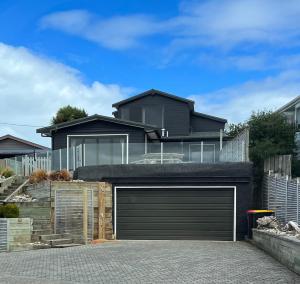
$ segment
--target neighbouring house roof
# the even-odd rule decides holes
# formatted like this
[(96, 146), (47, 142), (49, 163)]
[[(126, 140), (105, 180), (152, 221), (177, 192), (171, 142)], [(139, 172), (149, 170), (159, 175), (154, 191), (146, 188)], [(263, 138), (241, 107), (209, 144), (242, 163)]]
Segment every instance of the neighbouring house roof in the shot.
[(298, 103), (300, 103), (300, 96), (298, 96), (283, 106), (278, 109), (278, 110), (276, 111), (280, 113), (285, 111), (294, 106)]
[(192, 115), (201, 117), (217, 121), (225, 123), (227, 123), (227, 120), (219, 117), (209, 115), (202, 113), (197, 112), (193, 112)]
[(148, 130), (153, 130), (155, 131), (160, 129), (155, 126), (141, 123), (120, 119), (95, 114), (90, 116), (61, 123), (42, 128), (37, 129), (36, 132), (39, 133), (46, 134), (44, 135), (51, 136), (52, 131), (77, 125), (93, 121), (98, 121), (96, 120), (110, 122), (122, 125), (132, 126), (133, 127), (142, 128)]
[(34, 148), (41, 150), (50, 150), (50, 148), (34, 143), (27, 140), (22, 139), (8, 134), (9, 135), (5, 135), (0, 137), (0, 141), (2, 141), (6, 139), (10, 139), (16, 141), (20, 143), (25, 144)]
[(158, 90), (152, 89), (149, 90), (135, 96), (133, 96), (129, 98), (118, 102), (113, 104), (112, 106), (116, 108), (117, 108), (120, 106), (133, 101), (149, 95), (158, 95), (163, 96), (179, 101), (189, 104), (190, 108), (193, 109), (194, 105), (194, 101), (180, 97), (164, 92)]

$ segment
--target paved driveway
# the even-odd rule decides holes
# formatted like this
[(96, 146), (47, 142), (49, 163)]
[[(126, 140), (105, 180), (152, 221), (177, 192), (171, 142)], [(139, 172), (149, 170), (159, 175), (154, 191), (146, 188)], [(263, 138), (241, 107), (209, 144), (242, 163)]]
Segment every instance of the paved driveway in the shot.
[(63, 249), (54, 249), (0, 254), (0, 283), (127, 283), (285, 283), (300, 283), (300, 277), (290, 271), (275, 260), (246, 242), (240, 242), (234, 243), (228, 242), (190, 241), (122, 241), (117, 242)]

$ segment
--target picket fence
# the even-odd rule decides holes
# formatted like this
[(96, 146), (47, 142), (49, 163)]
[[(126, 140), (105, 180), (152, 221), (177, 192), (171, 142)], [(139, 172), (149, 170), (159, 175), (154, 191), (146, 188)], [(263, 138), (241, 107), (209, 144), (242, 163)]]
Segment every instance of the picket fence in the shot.
[(264, 176), (263, 191), (263, 205), (265, 209), (275, 210), (275, 215), (278, 220), (283, 223), (287, 223), (289, 221), (294, 221), (299, 223), (300, 219), (300, 178), (292, 179), (288, 176), (283, 176), (269, 172)]
[(44, 154), (39, 156), (38, 155), (32, 156), (25, 156), (17, 157), (9, 159), (5, 159), (5, 163), (6, 167), (9, 167), (14, 170), (14, 171), (16, 175), (29, 176), (31, 175), (31, 173), (38, 169), (41, 169), (47, 171), (51, 171), (51, 156), (50, 152), (48, 152)]

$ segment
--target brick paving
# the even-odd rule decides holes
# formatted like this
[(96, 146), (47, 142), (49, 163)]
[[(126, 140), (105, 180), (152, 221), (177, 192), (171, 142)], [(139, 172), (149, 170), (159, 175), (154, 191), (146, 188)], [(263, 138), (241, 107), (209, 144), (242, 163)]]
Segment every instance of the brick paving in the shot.
[(245, 242), (178, 241), (118, 241), (101, 244), (62, 249), (50, 249), (0, 254), (0, 283), (47, 283), (173, 283), (285, 283), (300, 283), (300, 277), (290, 271), (275, 260), (260, 250)]

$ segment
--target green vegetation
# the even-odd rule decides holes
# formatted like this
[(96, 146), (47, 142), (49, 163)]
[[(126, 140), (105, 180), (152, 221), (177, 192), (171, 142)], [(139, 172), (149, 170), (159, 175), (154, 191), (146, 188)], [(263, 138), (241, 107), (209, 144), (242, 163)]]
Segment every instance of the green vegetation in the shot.
[(53, 125), (64, 122), (70, 121), (81, 118), (87, 117), (88, 115), (84, 109), (80, 109), (76, 107), (73, 107), (69, 105), (67, 106), (65, 106), (59, 109), (56, 114), (52, 119), (52, 125)]
[(227, 134), (234, 136), (247, 127), (249, 130), (249, 153), (250, 159), (253, 163), (254, 167), (254, 201), (256, 206), (259, 206), (258, 201), (260, 198), (263, 173), (264, 159), (276, 155), (294, 154), (295, 144), (295, 128), (287, 122), (284, 116), (276, 112), (266, 111), (261, 111), (252, 114), (249, 120), (244, 123), (236, 124), (238, 125), (230, 124)]
[(15, 204), (8, 204), (4, 205), (0, 205), (0, 218), (18, 218), (19, 216), (19, 209), (17, 205)]
[(8, 178), (14, 175), (15, 174), (13, 170), (9, 168), (3, 168), (5, 169), (0, 169), (0, 176), (2, 176), (6, 178)]

